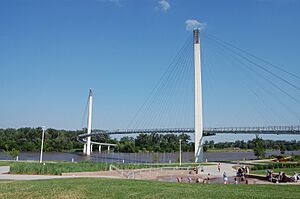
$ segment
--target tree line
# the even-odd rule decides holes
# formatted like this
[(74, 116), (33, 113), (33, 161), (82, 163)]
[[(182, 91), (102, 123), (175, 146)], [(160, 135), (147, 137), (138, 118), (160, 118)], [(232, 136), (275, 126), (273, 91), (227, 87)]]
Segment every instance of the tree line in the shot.
[(263, 139), (256, 136), (256, 138), (247, 141), (241, 140), (237, 140), (234, 142), (220, 142), (216, 143), (213, 141), (206, 141), (204, 142), (204, 146), (205, 150), (212, 149), (223, 149), (230, 148), (249, 149), (253, 149), (257, 147), (257, 143), (258, 139), (263, 148), (268, 149), (289, 151), (300, 150), (300, 141), (292, 140), (293, 141), (277, 140), (263, 140)]
[[(155, 133), (151, 134), (140, 134), (135, 137), (123, 137), (119, 139), (113, 139), (107, 134), (100, 134), (97, 136), (93, 137), (93, 140), (98, 142), (111, 143), (117, 144), (117, 147), (113, 149), (118, 152), (172, 152), (179, 151), (179, 140), (181, 140), (181, 147), (182, 151), (187, 152), (194, 150), (194, 144), (191, 140), (190, 136), (186, 134), (158, 134)], [(22, 128), (16, 129), (10, 128), (4, 129), (0, 129), (0, 151), (11, 151), (15, 150), (20, 151), (26, 151), (37, 152), (40, 150), (42, 133), (42, 128)], [(300, 141), (292, 140), (293, 141), (273, 140), (263, 140), (257, 136), (257, 137), (252, 140), (246, 141), (242, 140), (238, 140), (234, 142), (220, 142), (216, 143), (213, 141), (204, 141), (204, 151), (212, 149), (217, 149), (234, 148), (260, 150), (270, 149), (283, 151), (290, 150), (300, 150)], [(58, 130), (49, 128), (45, 133), (44, 151), (49, 152), (81, 151), (84, 145), (77, 140), (78, 135), (86, 132), (86, 129), (73, 131), (71, 130)]]
[[(42, 128), (22, 128), (16, 129), (10, 128), (4, 129), (0, 129), (0, 150), (6, 151), (10, 151), (14, 150), (23, 151), (38, 152), (41, 146)], [(82, 144), (77, 141), (77, 136), (83, 131), (72, 131), (62, 130), (49, 129), (45, 132), (44, 145), (44, 151), (51, 152), (57, 152), (70, 151), (77, 148), (82, 148)]]

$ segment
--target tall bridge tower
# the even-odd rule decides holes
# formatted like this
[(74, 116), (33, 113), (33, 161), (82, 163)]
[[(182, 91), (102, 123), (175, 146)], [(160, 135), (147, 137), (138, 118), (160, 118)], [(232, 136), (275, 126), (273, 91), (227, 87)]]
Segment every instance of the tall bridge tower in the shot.
[(195, 75), (194, 79), (195, 87), (195, 91), (194, 96), (195, 94), (194, 105), (194, 122), (195, 136), (194, 140), (195, 144), (195, 162), (199, 162), (203, 161), (203, 145), (202, 147), (203, 141), (203, 119), (202, 98), (202, 90), (201, 69), (201, 57), (200, 36), (200, 32), (198, 28), (193, 30), (194, 44), (194, 61)]

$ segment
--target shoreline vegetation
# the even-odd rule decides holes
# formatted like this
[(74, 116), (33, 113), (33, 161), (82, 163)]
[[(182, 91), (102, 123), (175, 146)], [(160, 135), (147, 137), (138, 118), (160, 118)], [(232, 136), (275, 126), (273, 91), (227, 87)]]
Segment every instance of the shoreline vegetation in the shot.
[[(10, 166), (10, 173), (15, 174), (26, 174), (49, 175), (60, 175), (63, 173), (74, 172), (97, 171), (108, 171), (111, 164), (115, 166), (120, 169), (138, 169), (147, 168), (170, 167), (192, 167), (208, 165), (212, 165), (215, 163), (182, 163), (181, 165), (178, 163), (120, 163), (93, 162), (58, 162), (48, 161), (41, 163), (37, 162), (17, 161), (0, 161), (0, 166)], [(253, 167), (250, 169), (255, 173), (262, 174), (268, 169), (272, 169), (279, 170), (285, 169), (289, 172), (293, 170), (300, 172), (300, 156), (293, 156), (289, 157), (281, 157), (275, 162), (270, 159), (263, 162), (252, 163)]]
[[(131, 153), (138, 152), (175, 152), (179, 151), (179, 140), (181, 140), (181, 148), (183, 152), (190, 152), (194, 150), (194, 144), (189, 135), (185, 134), (173, 135), (175, 134), (158, 134), (155, 133), (151, 134), (138, 134), (135, 138), (126, 136), (119, 139), (113, 139), (107, 134), (100, 134), (93, 137), (93, 141), (107, 143), (117, 144), (117, 147), (114, 147), (114, 151), (117, 152)], [(0, 151), (8, 152), (15, 152), (12, 154), (17, 154), (17, 152), (39, 152), (41, 144), (41, 135), (42, 129), (41, 127), (35, 128), (26, 127), (17, 129), (12, 128), (0, 129)], [(213, 151), (218, 152), (229, 151), (253, 151), (255, 148), (263, 146), (267, 150), (279, 150), (283, 152), (300, 150), (300, 141), (292, 140), (293, 141), (275, 140), (265, 140), (257, 137), (252, 140), (245, 141), (243, 140), (237, 140), (233, 142), (220, 142), (216, 143), (213, 141), (205, 141), (203, 144), (204, 151)], [(58, 130), (50, 128), (45, 131), (44, 148), (44, 152), (72, 152), (82, 150), (83, 146), (84, 145), (77, 140), (78, 135), (86, 132), (86, 129), (72, 131), (70, 130)], [(95, 151), (97, 146), (96, 145), (94, 149)]]

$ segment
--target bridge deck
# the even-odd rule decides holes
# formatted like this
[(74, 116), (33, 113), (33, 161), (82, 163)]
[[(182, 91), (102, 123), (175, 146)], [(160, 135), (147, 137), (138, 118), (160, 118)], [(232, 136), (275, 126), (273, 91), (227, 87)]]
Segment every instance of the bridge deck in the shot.
[[(214, 128), (204, 128), (203, 132), (204, 136), (208, 136), (218, 134), (275, 134), (280, 135), (278, 134), (295, 135), (300, 135), (300, 125), (298, 126), (279, 126), (257, 127), (236, 127)], [(79, 135), (80, 138), (84, 138), (90, 136), (95, 136), (99, 134), (104, 133), (112, 135), (121, 134), (149, 134), (153, 133), (162, 134), (173, 134), (190, 133), (194, 133), (194, 129), (192, 128), (171, 128), (167, 129), (138, 129), (108, 130), (104, 130), (96, 132), (94, 132), (88, 135), (89, 134), (83, 134)]]

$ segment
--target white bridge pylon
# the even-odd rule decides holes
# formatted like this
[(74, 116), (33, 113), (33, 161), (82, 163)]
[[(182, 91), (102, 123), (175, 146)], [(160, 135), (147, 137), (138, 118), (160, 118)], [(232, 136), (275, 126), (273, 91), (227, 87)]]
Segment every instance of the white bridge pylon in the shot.
[(202, 98), (202, 88), (201, 67), (201, 54), (200, 37), (200, 33), (199, 29), (194, 29), (193, 31), (194, 43), (194, 63), (195, 75), (194, 80), (195, 94), (194, 109), (195, 107), (194, 114), (194, 128), (195, 132), (194, 132), (195, 154), (195, 162), (202, 162), (203, 160), (203, 146), (202, 148), (203, 142), (203, 119)]
[(89, 90), (88, 105), (88, 116), (87, 133), (84, 139), (79, 139), (80, 141), (84, 143), (83, 154), (90, 156), (93, 150), (93, 144), (95, 145), (99, 145), (99, 152), (101, 152), (102, 148), (102, 146), (107, 146), (108, 152), (110, 151), (110, 147), (113, 146), (113, 147), (117, 146), (116, 144), (102, 143), (91, 141), (92, 125), (92, 117), (93, 99), (93, 94), (91, 89)]
[[(91, 134), (92, 126), (92, 112), (93, 98), (92, 91), (90, 88), (89, 92), (88, 103), (88, 116), (87, 133), (88, 135)], [(84, 145), (83, 154), (90, 155), (92, 150), (90, 149), (92, 149), (91, 140), (91, 136), (88, 136), (86, 139), (86, 143)]]

